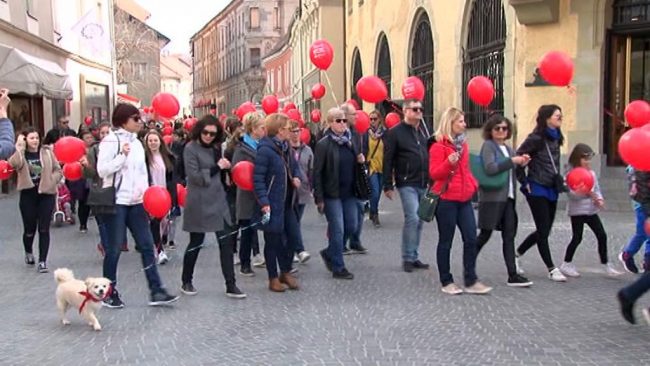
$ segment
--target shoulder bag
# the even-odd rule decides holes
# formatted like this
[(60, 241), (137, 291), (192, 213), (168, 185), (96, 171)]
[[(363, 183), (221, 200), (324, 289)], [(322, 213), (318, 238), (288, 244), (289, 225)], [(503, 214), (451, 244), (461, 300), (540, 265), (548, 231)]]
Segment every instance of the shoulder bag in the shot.
[[(96, 182), (91, 184), (86, 204), (91, 207), (95, 215), (111, 215), (116, 213), (116, 188), (115, 183), (117, 172), (113, 176), (113, 181), (110, 187), (103, 188), (103, 182)], [(120, 146), (119, 138), (116, 134), (117, 140), (117, 154), (119, 154)], [(121, 183), (121, 178), (120, 183), (117, 188), (118, 190)]]
[[(480, 187), (485, 190), (492, 191), (499, 190), (508, 184), (509, 175), (510, 171), (508, 170), (492, 175), (490, 175), (486, 172), (482, 157), (481, 155), (470, 154), (470, 166), (472, 173), (479, 183)], [(498, 161), (498, 151), (495, 151), (495, 161)], [(489, 140), (495, 145), (495, 148), (500, 149), (493, 141)]]
[(425, 193), (419, 202), (418, 209), (417, 213), (420, 220), (427, 222), (433, 221), (441, 195), (445, 193), (447, 189), (449, 183), (451, 179), (455, 172), (453, 170), (445, 182), (439, 194), (431, 190), (432, 186), (428, 185)]
[(565, 184), (564, 178), (559, 172), (555, 163), (549, 147), (547, 143), (545, 141), (545, 146), (553, 168), (555, 175), (554, 173), (553, 181), (554, 187), (558, 193), (568, 192), (568, 189)]

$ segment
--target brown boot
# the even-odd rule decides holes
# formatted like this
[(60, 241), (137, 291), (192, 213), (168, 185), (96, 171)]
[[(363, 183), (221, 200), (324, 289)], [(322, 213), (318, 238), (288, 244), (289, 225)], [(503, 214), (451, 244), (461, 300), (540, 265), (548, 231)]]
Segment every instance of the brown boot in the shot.
[(283, 292), (285, 291), (285, 287), (282, 284), (278, 278), (273, 278), (269, 279), (269, 290), (273, 291), (274, 292)]
[(291, 290), (297, 290), (299, 287), (298, 280), (289, 273), (282, 273), (279, 278), (280, 282), (287, 285)]

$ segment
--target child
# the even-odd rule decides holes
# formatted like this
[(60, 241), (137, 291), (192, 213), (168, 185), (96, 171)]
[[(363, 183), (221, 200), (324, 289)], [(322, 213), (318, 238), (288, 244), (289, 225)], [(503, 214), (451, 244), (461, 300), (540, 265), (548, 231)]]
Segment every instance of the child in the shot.
[(59, 225), (63, 223), (64, 221), (69, 224), (74, 225), (75, 221), (72, 215), (72, 196), (64, 180), (58, 184), (57, 189), (57, 208), (54, 214), (54, 220), (55, 224)]
[(587, 194), (570, 191), (568, 195), (569, 199), (568, 204), (568, 213), (571, 219), (572, 233), (572, 238), (566, 250), (564, 262), (559, 268), (562, 273), (569, 277), (578, 277), (580, 274), (572, 263), (573, 257), (578, 246), (581, 242), (585, 223), (589, 226), (596, 236), (598, 243), (598, 251), (601, 263), (606, 273), (610, 276), (617, 276), (623, 273), (615, 269), (613, 265), (608, 262), (607, 249), (607, 235), (600, 219), (598, 213), (604, 206), (604, 199), (600, 190), (596, 175), (591, 169), (591, 160), (594, 155), (593, 151), (588, 145), (579, 143), (575, 146), (569, 157), (569, 165), (573, 168), (581, 167), (587, 169), (592, 174), (594, 181), (594, 185), (591, 191)]
[[(636, 229), (635, 233), (627, 245), (618, 257), (627, 271), (631, 273), (639, 273), (639, 270), (634, 260), (634, 256), (639, 250), (641, 246), (645, 243), (645, 252), (643, 268), (646, 272), (650, 272), (650, 245), (649, 238), (645, 231), (644, 226), (647, 216), (641, 204), (634, 199), (634, 197), (637, 193), (635, 181), (636, 172), (632, 166), (628, 166), (626, 169), (630, 183), (630, 194), (632, 198), (633, 207), (635, 212), (636, 222)], [(641, 177), (648, 174), (643, 172), (638, 172)]]

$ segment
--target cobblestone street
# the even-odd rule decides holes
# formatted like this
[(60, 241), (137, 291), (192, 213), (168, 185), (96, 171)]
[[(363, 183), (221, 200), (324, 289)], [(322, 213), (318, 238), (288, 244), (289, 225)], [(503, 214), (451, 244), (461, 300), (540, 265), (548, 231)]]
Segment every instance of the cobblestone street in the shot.
[[(494, 237), (478, 261), (478, 274), (484, 282), (495, 287), (491, 295), (450, 297), (440, 293), (436, 269), (408, 274), (401, 271), (400, 246), (401, 211), (399, 202), (382, 202), (383, 228), (375, 229), (366, 221), (363, 238), (369, 254), (346, 257), (347, 266), (356, 276), (353, 281), (333, 280), (317, 256), (318, 249), (324, 246), (325, 221), (310, 207), (303, 225), (306, 245), (314, 258), (300, 268), (301, 291), (279, 294), (268, 292), (265, 270), (257, 269), (255, 278), (238, 277), (238, 284), (249, 296), (242, 302), (225, 297), (216, 247), (209, 247), (201, 253), (194, 282), (200, 293), (194, 297), (183, 296), (172, 308), (147, 307), (147, 286), (140, 269), (140, 259), (133, 250), (122, 255), (119, 274), (120, 288), (126, 307), (120, 310), (102, 309), (98, 314), (104, 330), (95, 333), (71, 310), (72, 325), (65, 327), (60, 324), (54, 302), (55, 285), (52, 274), (40, 274), (23, 263), (20, 224), (16, 195), (0, 200), (3, 220), (0, 227), (2, 280), (3, 288), (0, 297), (5, 319), (1, 333), (0, 363), (7, 365), (86, 365), (90, 364), (205, 365), (300, 365), (625, 365), (650, 363), (648, 326), (628, 326), (619, 314), (614, 292), (633, 278), (630, 274), (613, 280), (600, 273), (593, 235), (587, 234), (575, 260), (584, 276), (560, 285), (549, 281), (535, 249), (522, 260), (528, 275), (535, 283), (531, 289), (514, 289), (505, 286), (506, 277), (499, 242)], [(96, 226), (91, 222), (91, 232), (82, 235), (74, 227), (54, 228), (49, 270), (64, 266), (73, 269), (78, 278), (101, 275), (101, 260), (94, 248), (97, 241)], [(610, 259), (616, 253), (632, 229), (631, 214), (609, 212), (603, 216), (610, 235)], [(178, 294), (182, 250), (188, 241), (184, 232), (170, 263), (160, 268), (167, 287)], [(563, 211), (551, 240), (555, 259), (558, 264), (571, 232)], [(436, 235), (433, 224), (427, 224), (420, 252), (424, 261), (434, 264)], [(462, 275), (459, 237), (453, 252), (453, 272), (458, 279)], [(528, 233), (531, 226), (527, 207), (520, 207), (523, 218), (519, 237)], [(640, 308), (649, 304), (647, 296), (638, 303), (637, 316), (641, 322)]]

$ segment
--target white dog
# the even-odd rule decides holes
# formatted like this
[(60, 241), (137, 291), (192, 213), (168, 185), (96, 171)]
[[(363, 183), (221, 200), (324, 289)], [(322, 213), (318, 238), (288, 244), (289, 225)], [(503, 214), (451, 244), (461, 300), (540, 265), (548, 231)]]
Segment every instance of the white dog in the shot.
[(101, 331), (101, 326), (94, 313), (102, 306), (102, 300), (110, 296), (111, 288), (111, 283), (109, 279), (105, 278), (95, 278), (89, 277), (84, 281), (75, 279), (72, 271), (66, 268), (60, 268), (54, 271), (54, 276), (58, 286), (56, 290), (56, 299), (62, 322), (65, 326), (71, 323), (66, 317), (66, 312), (70, 306), (78, 310), (80, 314), (94, 330)]

